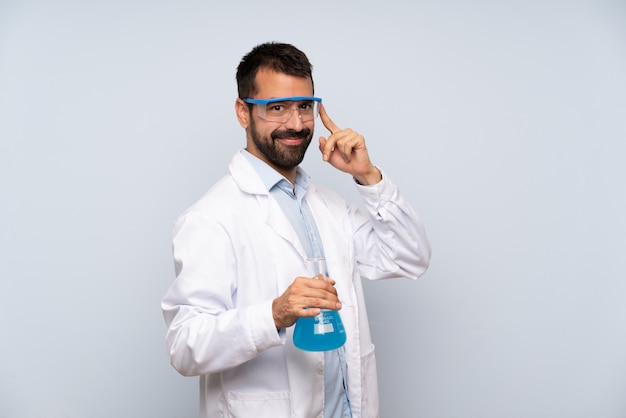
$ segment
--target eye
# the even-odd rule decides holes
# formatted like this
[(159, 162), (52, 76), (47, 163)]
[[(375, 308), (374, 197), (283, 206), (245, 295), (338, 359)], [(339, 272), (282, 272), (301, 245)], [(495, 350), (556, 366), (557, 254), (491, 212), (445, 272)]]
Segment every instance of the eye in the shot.
[(280, 104), (271, 104), (273, 105), (268, 105), (268, 110), (271, 112), (279, 112), (284, 111), (284, 105)]
[(306, 101), (308, 102), (302, 102), (299, 107), (302, 110), (311, 110), (312, 108), (312, 102), (310, 101)]

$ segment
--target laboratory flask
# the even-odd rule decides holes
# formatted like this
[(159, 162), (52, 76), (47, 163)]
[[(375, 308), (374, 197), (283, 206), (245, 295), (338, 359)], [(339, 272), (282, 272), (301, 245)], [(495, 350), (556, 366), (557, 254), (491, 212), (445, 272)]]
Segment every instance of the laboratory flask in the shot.
[[(346, 340), (346, 333), (339, 312), (335, 310), (322, 309), (319, 315), (312, 317), (301, 317), (296, 320), (293, 338), (294, 345), (300, 349), (307, 351), (326, 351), (335, 349), (342, 346)], [(327, 274), (325, 258), (312, 258), (305, 260), (307, 268), (307, 273), (308, 277), (316, 277), (322, 281)]]

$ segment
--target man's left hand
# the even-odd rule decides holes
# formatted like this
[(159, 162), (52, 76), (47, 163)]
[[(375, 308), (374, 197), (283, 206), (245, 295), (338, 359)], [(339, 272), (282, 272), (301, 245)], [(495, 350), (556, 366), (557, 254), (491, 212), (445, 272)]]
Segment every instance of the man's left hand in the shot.
[(319, 148), (322, 153), (324, 161), (329, 162), (332, 166), (341, 171), (351, 174), (360, 184), (365, 185), (378, 183), (382, 178), (380, 171), (371, 163), (363, 136), (349, 128), (345, 129), (341, 129), (331, 120), (322, 104), (320, 107), (320, 118), (325, 127), (329, 130), (331, 134), (327, 139), (323, 137), (319, 137)]

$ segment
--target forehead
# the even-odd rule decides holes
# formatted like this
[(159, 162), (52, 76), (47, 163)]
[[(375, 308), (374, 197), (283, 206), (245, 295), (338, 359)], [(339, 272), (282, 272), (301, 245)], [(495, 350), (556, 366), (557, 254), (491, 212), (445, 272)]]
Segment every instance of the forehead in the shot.
[(262, 69), (257, 72), (255, 80), (256, 81), (257, 93), (255, 98), (266, 99), (282, 97), (303, 96), (313, 96), (313, 88), (312, 81), (307, 77), (299, 77), (285, 74), (266, 69)]

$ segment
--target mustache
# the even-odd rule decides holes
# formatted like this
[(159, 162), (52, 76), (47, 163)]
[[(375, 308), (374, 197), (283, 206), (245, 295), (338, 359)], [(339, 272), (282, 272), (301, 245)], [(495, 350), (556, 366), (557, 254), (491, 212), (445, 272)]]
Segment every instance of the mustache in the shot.
[(293, 130), (289, 129), (285, 130), (278, 130), (274, 131), (271, 135), (272, 139), (295, 138), (301, 138), (306, 139), (310, 136), (311, 132), (310, 128), (305, 128), (300, 131)]

